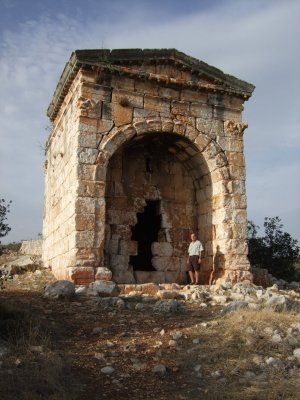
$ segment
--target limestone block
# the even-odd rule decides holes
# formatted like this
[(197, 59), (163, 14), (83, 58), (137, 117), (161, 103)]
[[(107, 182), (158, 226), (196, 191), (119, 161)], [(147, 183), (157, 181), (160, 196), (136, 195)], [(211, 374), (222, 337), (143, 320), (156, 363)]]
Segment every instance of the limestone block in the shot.
[(159, 87), (158, 92), (159, 92), (159, 96), (163, 98), (167, 98), (179, 100), (179, 92), (177, 90), (169, 88), (163, 87)]
[(134, 276), (135, 274), (136, 282), (137, 283), (151, 282), (154, 283), (161, 283), (165, 281), (165, 272), (161, 271), (135, 271)]
[(111, 91), (110, 87), (101, 84), (85, 82), (84, 83), (82, 87), (82, 96), (85, 97), (90, 98), (90, 97), (95, 101), (99, 101), (99, 100), (103, 101), (108, 102), (111, 100)]
[(77, 232), (76, 233), (76, 247), (79, 248), (86, 248), (93, 247), (94, 243), (95, 233), (94, 231), (79, 231)]
[(162, 129), (161, 120), (159, 119), (149, 119), (148, 121), (147, 119), (148, 131), (151, 132), (160, 132)]
[(51, 283), (48, 284), (44, 287), (43, 292), (43, 297), (49, 299), (70, 299), (74, 296), (75, 292), (75, 288), (74, 284), (69, 281), (65, 280), (58, 280), (58, 281)]
[(120, 290), (116, 283), (112, 281), (102, 280), (97, 280), (97, 281), (90, 283), (87, 291), (87, 295), (93, 296), (106, 297), (118, 297)]
[(148, 125), (147, 125), (146, 121), (142, 120), (144, 121), (140, 121), (136, 122), (133, 124), (135, 128), (138, 135), (141, 134), (145, 133), (147, 130)]
[(119, 253), (119, 240), (117, 239), (111, 239), (109, 242), (107, 250), (107, 252), (111, 255), (115, 254), (115, 255)]
[(130, 240), (132, 235), (131, 228), (129, 225), (119, 224), (115, 224), (117, 225), (112, 225), (110, 226), (112, 238), (120, 238), (124, 240)]
[(112, 280), (112, 273), (108, 268), (104, 267), (98, 267), (95, 272), (95, 280), (110, 281)]
[(123, 270), (119, 271), (113, 271), (113, 280), (117, 283), (121, 283), (130, 284), (135, 283), (135, 279), (132, 271), (128, 270), (123, 271)]
[(195, 141), (195, 145), (196, 144), (200, 152), (202, 152), (207, 146), (210, 142), (212, 140), (205, 135), (201, 133), (196, 137)]
[(123, 75), (121, 76), (117, 75), (113, 75), (112, 78), (111, 82), (111, 86), (114, 88), (119, 88), (124, 90), (133, 91), (134, 91), (134, 88), (135, 80), (131, 78), (127, 77)]
[(72, 267), (68, 269), (70, 279), (73, 281), (75, 285), (86, 285), (94, 281), (94, 276), (95, 272), (94, 268), (90, 267)]
[(153, 256), (163, 256), (167, 257), (172, 255), (173, 253), (173, 245), (172, 247), (171, 243), (165, 242), (153, 242), (151, 245), (151, 249)]
[(83, 164), (94, 164), (96, 161), (98, 153), (98, 150), (96, 149), (92, 149), (83, 147), (78, 149), (78, 154), (79, 162)]
[(147, 109), (156, 111), (161, 112), (169, 112), (170, 110), (170, 101), (169, 99), (165, 99), (158, 96), (145, 95), (144, 100), (144, 108)]
[(246, 190), (245, 185), (245, 181), (243, 180), (235, 180), (233, 181), (232, 182), (232, 193), (235, 194), (245, 194)]
[(186, 130), (186, 124), (182, 123), (181, 121), (175, 120), (174, 121), (173, 132), (178, 134), (179, 135), (184, 135)]
[(244, 157), (243, 153), (237, 153), (233, 151), (226, 151), (226, 155), (229, 163), (231, 165), (237, 166), (244, 167), (245, 163)]
[(134, 108), (133, 114), (134, 120), (134, 122), (137, 122), (139, 120), (135, 121), (135, 117), (137, 119), (142, 118), (157, 117), (159, 116), (159, 112), (150, 110), (147, 110), (139, 108)]
[(75, 228), (77, 231), (90, 230), (88, 231), (95, 229), (95, 215), (93, 214), (76, 214), (75, 219)]
[(132, 107), (128, 106), (124, 107), (118, 103), (112, 103), (112, 118), (116, 126), (125, 125), (123, 124), (128, 124), (132, 121), (133, 111)]
[(78, 178), (82, 180), (90, 180), (90, 181), (94, 180), (96, 169), (97, 166), (95, 165), (79, 164), (77, 168), (77, 170)]
[(158, 95), (158, 90), (159, 88), (157, 84), (150, 82), (146, 81), (136, 80), (135, 83), (135, 88), (136, 92), (141, 93), (149, 94), (154, 95)]
[(228, 222), (232, 220), (233, 214), (233, 210), (230, 208), (221, 208), (219, 209), (214, 211), (212, 219), (213, 224), (220, 224)]
[(239, 139), (232, 138), (221, 136), (217, 138), (218, 145), (219, 144), (223, 150), (231, 152), (243, 152), (244, 148), (244, 145), (243, 140)]
[(95, 181), (81, 180), (78, 182), (77, 193), (78, 197), (95, 197), (100, 198), (98, 197), (103, 197), (105, 193), (105, 183), (103, 182)]
[(100, 137), (95, 133), (87, 134), (89, 133), (80, 133), (79, 136), (78, 141), (79, 139), (79, 146), (82, 147), (93, 148), (97, 148)]
[(231, 177), (236, 180), (237, 179), (245, 180), (245, 168), (246, 167), (242, 166), (229, 165), (229, 169)]
[(234, 223), (243, 224), (247, 224), (247, 213), (245, 209), (234, 209), (232, 213), (232, 219)]
[(134, 256), (138, 254), (138, 243), (137, 241), (133, 241), (121, 240), (120, 243), (120, 254)]
[[(102, 106), (102, 119), (105, 120), (113, 120), (112, 105), (112, 103), (110, 102), (104, 102)], [(96, 128), (98, 125), (99, 124), (96, 124)]]
[(190, 115), (196, 117), (197, 119), (197, 123), (201, 125), (202, 124), (204, 124), (204, 120), (206, 120), (211, 121), (213, 116), (213, 111), (212, 107), (202, 103), (198, 102), (192, 102), (190, 106)]
[(181, 91), (181, 100), (193, 102), (197, 102), (206, 103), (207, 99), (207, 93), (201, 92), (185, 89)]
[(114, 210), (108, 210), (107, 213), (108, 218), (108, 222), (111, 224), (122, 224), (132, 225), (130, 226), (136, 225), (137, 221), (137, 218), (136, 213), (128, 211)]
[(179, 271), (180, 269), (180, 258), (178, 257), (169, 257), (156, 256), (152, 257), (152, 264), (154, 268), (158, 271)]
[(173, 114), (177, 114), (188, 115), (189, 113), (189, 108), (190, 106), (189, 102), (181, 101), (172, 101), (171, 106), (171, 111)]
[(109, 120), (106, 120), (102, 119), (101, 121), (100, 119), (97, 125), (97, 131), (99, 134), (103, 134), (109, 132), (113, 127), (114, 126), (113, 121)]
[(96, 129), (93, 130), (92, 127), (96, 128), (98, 124), (98, 118), (91, 117), (80, 115), (79, 118), (79, 124), (80, 128), (82, 126), (89, 127), (89, 131), (92, 133), (96, 133)]
[(199, 134), (199, 132), (195, 127), (195, 119), (191, 118), (188, 125), (187, 125), (186, 129), (185, 136), (189, 138), (191, 142), (195, 142), (196, 139)]
[(96, 209), (95, 199), (94, 198), (86, 197), (78, 197), (75, 207), (76, 213), (87, 214), (94, 214)]
[(110, 265), (113, 271), (122, 270), (127, 270), (129, 261), (129, 256), (125, 255), (111, 255), (110, 260)]
[(144, 99), (142, 95), (135, 92), (119, 89), (114, 89), (112, 93), (112, 102), (114, 102), (120, 104), (125, 101), (128, 102), (128, 106), (131, 107), (139, 108), (143, 108)]

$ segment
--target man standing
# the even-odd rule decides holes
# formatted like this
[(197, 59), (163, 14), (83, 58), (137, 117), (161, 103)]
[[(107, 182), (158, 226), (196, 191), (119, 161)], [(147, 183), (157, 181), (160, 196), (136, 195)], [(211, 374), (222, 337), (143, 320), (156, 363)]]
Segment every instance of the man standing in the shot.
[(200, 284), (200, 268), (201, 260), (204, 255), (204, 249), (202, 244), (198, 239), (197, 241), (197, 236), (194, 232), (191, 235), (191, 242), (188, 249), (188, 254), (189, 256), (187, 262), (187, 271), (188, 271), (191, 282), (191, 284), (196, 284), (196, 285)]

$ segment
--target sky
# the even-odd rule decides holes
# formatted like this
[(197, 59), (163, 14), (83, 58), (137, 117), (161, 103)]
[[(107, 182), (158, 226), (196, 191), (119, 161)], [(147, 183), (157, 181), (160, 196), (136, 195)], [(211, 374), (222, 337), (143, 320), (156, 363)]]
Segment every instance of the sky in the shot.
[(280, 216), (285, 230), (300, 242), (300, 23), (300, 0), (109, 0), (0, 0), (0, 198), (12, 201), (8, 222), (12, 229), (1, 243), (37, 238), (42, 231), (43, 205), (43, 171), (44, 149), (50, 126), (46, 111), (61, 73), (73, 50), (92, 48), (175, 48), (256, 86), (254, 93), (245, 106), (242, 119), (250, 125), (244, 134), (247, 178), (248, 218), (262, 227), (264, 217)]

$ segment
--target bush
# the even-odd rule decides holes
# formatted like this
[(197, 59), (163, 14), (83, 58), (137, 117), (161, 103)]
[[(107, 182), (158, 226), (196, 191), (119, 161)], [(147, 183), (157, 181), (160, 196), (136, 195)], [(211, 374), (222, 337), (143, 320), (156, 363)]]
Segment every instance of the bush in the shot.
[(293, 239), (290, 234), (282, 231), (283, 226), (279, 217), (274, 217), (272, 218), (266, 217), (264, 224), (265, 235), (261, 237), (257, 235), (259, 227), (251, 221), (248, 221), (248, 239), (249, 253), (248, 255), (251, 265), (268, 269), (269, 272), (277, 278), (287, 280), (287, 281), (298, 280), (300, 277), (295, 266), (300, 251), (297, 240)]
[[(6, 204), (5, 200), (4, 199), (0, 199), (0, 238), (6, 236), (11, 229), (7, 223), (5, 222), (7, 219), (7, 215), (10, 211), (10, 207), (11, 201), (10, 201)], [(1, 240), (0, 242), (1, 244)]]

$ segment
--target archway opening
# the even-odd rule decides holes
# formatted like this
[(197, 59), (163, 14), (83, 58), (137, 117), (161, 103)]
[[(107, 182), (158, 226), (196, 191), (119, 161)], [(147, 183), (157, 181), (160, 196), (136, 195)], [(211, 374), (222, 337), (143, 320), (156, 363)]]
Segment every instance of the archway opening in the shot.
[(105, 194), (106, 207), (105, 228), (104, 263), (113, 271), (113, 278), (117, 283), (175, 282), (184, 281), (186, 274), (186, 257), (191, 231), (197, 232), (206, 249), (207, 271), (203, 269), (203, 282), (208, 282), (211, 260), (212, 230), (212, 199), (210, 174), (203, 156), (195, 144), (185, 137), (175, 134), (150, 132), (137, 136), (120, 146), (109, 161), (107, 170)]
[(138, 270), (145, 271), (156, 271), (152, 264), (152, 258), (153, 256), (151, 248), (153, 242), (157, 242), (159, 232), (161, 224), (161, 218), (159, 212), (159, 201), (151, 201), (147, 200), (143, 213), (137, 213), (137, 224), (132, 227), (132, 240), (137, 242), (137, 255), (130, 257), (130, 263), (132, 266), (134, 271)]

